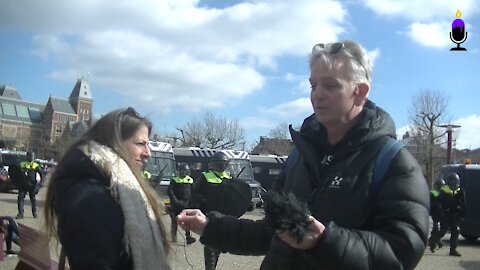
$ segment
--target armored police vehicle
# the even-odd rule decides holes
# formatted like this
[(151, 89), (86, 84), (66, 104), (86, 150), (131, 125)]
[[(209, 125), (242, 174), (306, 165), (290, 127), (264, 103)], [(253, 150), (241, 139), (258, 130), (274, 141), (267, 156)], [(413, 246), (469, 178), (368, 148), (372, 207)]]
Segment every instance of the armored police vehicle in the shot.
[(246, 181), (249, 185), (252, 193), (252, 202), (249, 210), (253, 210), (257, 204), (261, 203), (260, 193), (261, 189), (260, 183), (255, 180), (252, 171), (252, 167), (248, 153), (244, 151), (230, 150), (206, 149), (195, 147), (189, 147), (187, 148), (174, 148), (173, 151), (177, 163), (183, 162), (189, 164), (191, 172), (190, 175), (195, 179), (200, 179), (202, 172), (207, 171), (208, 169), (208, 164), (211, 158), (217, 151), (221, 151), (229, 157), (229, 164), (226, 170), (230, 175), (232, 177)]
[(283, 169), (288, 156), (266, 155), (250, 155), (250, 160), (251, 160), (254, 177), (261, 185), (265, 190), (269, 190), (274, 182), (279, 176)]
[(175, 176), (175, 159), (173, 154), (172, 145), (168, 143), (155, 141), (150, 141), (148, 145), (151, 153), (151, 158), (147, 160), (146, 171), (151, 174), (150, 183), (154, 188), (157, 192), (162, 200), (165, 204), (169, 204), (169, 199), (167, 194), (167, 190), (171, 179)]
[(460, 232), (467, 240), (476, 240), (480, 235), (480, 164), (452, 164), (450, 165), (444, 165), (439, 176), (444, 180), (450, 172), (454, 172), (458, 174), (460, 178), (460, 186), (464, 193), (465, 197), (465, 217), (463, 221), (460, 225)]

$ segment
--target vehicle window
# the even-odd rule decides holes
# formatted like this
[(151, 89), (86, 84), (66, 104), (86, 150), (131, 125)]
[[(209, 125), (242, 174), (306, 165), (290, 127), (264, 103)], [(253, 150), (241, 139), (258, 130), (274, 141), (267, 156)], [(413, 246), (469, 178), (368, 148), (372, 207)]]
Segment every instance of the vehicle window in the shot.
[(281, 171), (280, 169), (269, 169), (269, 175), (278, 175), (282, 172)]
[(260, 167), (253, 167), (252, 170), (254, 174), (260, 174), (262, 172), (262, 168)]
[(236, 177), (244, 179), (254, 179), (253, 176), (251, 164), (248, 160), (231, 160), (229, 164), (227, 169), (232, 177)]
[(153, 152), (151, 158), (147, 160), (147, 171), (151, 173), (153, 175), (157, 175), (162, 174), (163, 177), (167, 178), (171, 178), (175, 176), (175, 162), (170, 153), (161, 153), (155, 152), (155, 156)]
[(20, 162), (26, 160), (26, 156), (21, 155), (19, 154), (9, 153), (6, 153), (2, 154), (2, 159), (3, 163), (5, 166), (9, 166), (13, 164), (20, 164)]
[(202, 170), (202, 164), (201, 162), (197, 162), (192, 164), (192, 169), (195, 170)]

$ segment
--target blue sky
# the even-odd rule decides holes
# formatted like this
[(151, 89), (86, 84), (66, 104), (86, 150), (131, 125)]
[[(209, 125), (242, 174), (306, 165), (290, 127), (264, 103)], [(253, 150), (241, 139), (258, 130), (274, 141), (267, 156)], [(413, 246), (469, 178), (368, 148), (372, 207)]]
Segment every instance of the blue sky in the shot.
[[(463, 126), (457, 134), (457, 148), (480, 148), (480, 112), (478, 105), (480, 98), (480, 0), (410, 0), (291, 1), (283, 0), (248, 1), (142, 0), (136, 1), (114, 0), (97, 1), (93, 0), (3, 0), (0, 5), (0, 83), (15, 86), (23, 99), (45, 104), (50, 96), (67, 98), (79, 76), (87, 74), (94, 99), (94, 114), (100, 115), (120, 107), (132, 106), (150, 117), (157, 133), (173, 133), (188, 120), (199, 118), (206, 110), (231, 120), (238, 119), (246, 131), (249, 146), (281, 123), (299, 125), (312, 111), (309, 99), (308, 70), (308, 54), (314, 44), (349, 39), (358, 41), (367, 49), (374, 60), (373, 79), (369, 98), (391, 114), (400, 135), (409, 123), (408, 111), (414, 95), (426, 88), (441, 92), (449, 98), (448, 110), (453, 121)], [(467, 48), (467, 52), (451, 52), (449, 48), (457, 46), (450, 41), (449, 34), (457, 10), (461, 11), (469, 38), (461, 46)]]

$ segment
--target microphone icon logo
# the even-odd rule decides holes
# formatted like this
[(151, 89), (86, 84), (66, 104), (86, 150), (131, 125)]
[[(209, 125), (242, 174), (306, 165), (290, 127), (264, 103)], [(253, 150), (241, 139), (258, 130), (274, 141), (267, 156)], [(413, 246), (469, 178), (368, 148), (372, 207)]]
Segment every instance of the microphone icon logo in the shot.
[(457, 47), (452, 48), (449, 50), (454, 51), (466, 51), (466, 48), (460, 47), (460, 44), (466, 41), (467, 37), (467, 33), (465, 29), (465, 24), (463, 20), (459, 19), (461, 16), (461, 14), (460, 10), (457, 10), (456, 16), (458, 19), (455, 19), (452, 24), (452, 30), (450, 33), (450, 37), (452, 41), (453, 42), (457, 44)]

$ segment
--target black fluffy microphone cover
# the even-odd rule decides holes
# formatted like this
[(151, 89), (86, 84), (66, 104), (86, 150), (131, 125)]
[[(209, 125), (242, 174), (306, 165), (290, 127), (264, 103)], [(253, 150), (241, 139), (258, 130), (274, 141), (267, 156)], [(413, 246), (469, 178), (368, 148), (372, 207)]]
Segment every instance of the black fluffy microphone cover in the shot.
[(297, 240), (297, 244), (301, 242), (309, 230), (310, 222), (308, 219), (310, 212), (306, 203), (306, 202), (298, 200), (296, 196), (292, 193), (269, 191), (264, 197), (264, 202), (265, 220), (268, 225), (275, 230), (278, 230), (286, 232)]

